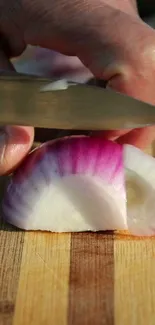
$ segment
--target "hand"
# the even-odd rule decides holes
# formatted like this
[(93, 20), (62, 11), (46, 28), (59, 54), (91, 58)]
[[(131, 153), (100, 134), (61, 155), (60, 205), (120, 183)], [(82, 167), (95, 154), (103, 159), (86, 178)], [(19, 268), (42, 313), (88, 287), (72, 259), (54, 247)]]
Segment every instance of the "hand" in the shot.
[[(121, 0), (45, 0), (7, 0), (0, 0), (0, 31), (3, 36), (3, 40), (8, 42), (7, 46), (4, 44), (3, 49), (8, 56), (5, 59), (1, 51), (1, 68), (11, 67), (7, 59), (9, 55), (16, 56), (21, 54), (25, 48), (27, 44), (37, 45), (58, 51), (65, 54), (78, 56), (85, 65), (97, 77), (108, 81), (108, 86), (135, 97), (149, 102), (155, 104), (154, 84), (155, 80), (155, 31), (143, 22), (141, 20), (138, 15), (135, 0), (129, 0), (125, 1)], [(16, 166), (27, 153), (32, 145), (33, 139), (33, 128), (27, 127), (10, 127), (5, 129), (7, 135), (5, 147), (1, 145), (2, 156), (1, 163), (0, 174), (5, 173)], [(142, 148), (150, 143), (155, 137), (155, 127), (137, 130), (103, 132), (104, 136), (122, 143), (130, 143)], [(1, 139), (6, 139), (3, 135)]]

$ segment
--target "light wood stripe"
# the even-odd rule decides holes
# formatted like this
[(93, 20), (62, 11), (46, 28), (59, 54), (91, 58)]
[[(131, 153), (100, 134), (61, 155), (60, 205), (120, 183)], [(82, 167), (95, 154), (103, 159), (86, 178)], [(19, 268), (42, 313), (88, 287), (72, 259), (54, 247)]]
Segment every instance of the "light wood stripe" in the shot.
[(114, 249), (113, 234), (108, 235), (99, 233), (95, 234), (91, 233), (72, 234), (71, 259), (70, 274), (70, 286), (69, 309), (69, 313), (68, 315), (69, 321), (68, 325), (114, 325), (114, 304), (113, 306), (114, 298)]
[(147, 325), (145, 324), (154, 325), (155, 323), (155, 254), (155, 238), (149, 239), (135, 239), (132, 237), (118, 236), (115, 240), (115, 324), (118, 325)]
[(15, 313), (13, 325), (67, 325), (68, 300), (69, 280), (70, 258), (70, 234), (32, 233), (26, 233), (23, 254), (19, 284), (17, 296)]

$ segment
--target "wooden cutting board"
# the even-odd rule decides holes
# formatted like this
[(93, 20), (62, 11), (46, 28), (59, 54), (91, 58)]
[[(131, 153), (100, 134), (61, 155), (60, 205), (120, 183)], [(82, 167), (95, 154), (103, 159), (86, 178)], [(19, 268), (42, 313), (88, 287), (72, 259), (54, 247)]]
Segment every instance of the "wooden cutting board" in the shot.
[[(89, 233), (75, 234), (55, 234), (19, 231), (1, 221), (0, 226), (0, 325), (114, 325), (155, 325), (155, 238), (134, 238), (122, 233), (101, 233), (93, 234)], [(1, 189), (5, 180), (1, 178)], [(149, 148), (149, 152), (153, 153), (153, 148)]]

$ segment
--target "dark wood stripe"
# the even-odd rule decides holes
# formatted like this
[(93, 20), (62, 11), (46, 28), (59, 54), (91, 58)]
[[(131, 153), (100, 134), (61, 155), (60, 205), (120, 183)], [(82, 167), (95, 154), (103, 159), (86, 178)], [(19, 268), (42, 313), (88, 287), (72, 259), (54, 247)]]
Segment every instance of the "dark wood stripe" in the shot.
[(69, 288), (70, 288), (69, 297), (68, 320), (68, 325), (114, 325), (114, 238), (113, 233), (106, 234), (100, 233), (88, 233), (76, 234), (72, 234), (71, 251), (70, 281)]
[[(0, 325), (11, 325), (13, 321), (13, 317), (15, 308), (16, 293), (17, 291), (18, 283), (20, 272), (20, 267), (21, 263), (23, 246), (24, 242), (24, 232), (19, 231), (12, 226), (5, 224), (2, 219), (0, 215)], [(2, 197), (4, 184), (5, 184), (5, 178), (0, 178), (0, 197)]]

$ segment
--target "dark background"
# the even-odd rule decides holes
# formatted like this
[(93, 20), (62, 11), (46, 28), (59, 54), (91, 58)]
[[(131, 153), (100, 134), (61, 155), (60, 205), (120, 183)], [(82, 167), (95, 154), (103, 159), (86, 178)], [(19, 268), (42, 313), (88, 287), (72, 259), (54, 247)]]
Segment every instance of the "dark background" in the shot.
[(140, 16), (143, 18), (150, 16), (154, 14), (155, 14), (155, 0), (137, 0), (137, 2), (139, 10)]

